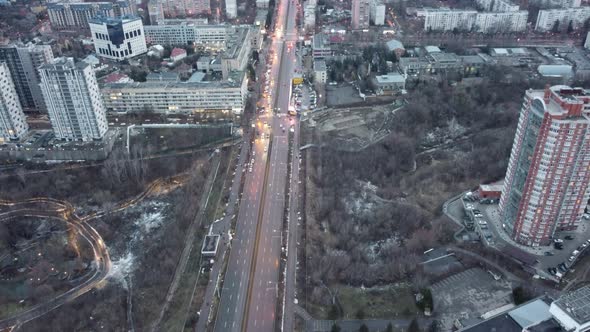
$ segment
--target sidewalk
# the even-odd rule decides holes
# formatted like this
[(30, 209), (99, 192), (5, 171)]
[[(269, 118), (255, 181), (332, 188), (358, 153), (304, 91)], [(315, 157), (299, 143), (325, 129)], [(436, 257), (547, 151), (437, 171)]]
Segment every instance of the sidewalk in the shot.
[(509, 245), (517, 248), (528, 253), (539, 256), (543, 256), (545, 251), (551, 250), (553, 248), (546, 246), (532, 247), (523, 245), (516, 242), (505, 232), (502, 226), (501, 217), (498, 205), (487, 205), (478, 204), (479, 208), (483, 208), (483, 210), (491, 226), (494, 227), (496, 235), (500, 237), (504, 242)]

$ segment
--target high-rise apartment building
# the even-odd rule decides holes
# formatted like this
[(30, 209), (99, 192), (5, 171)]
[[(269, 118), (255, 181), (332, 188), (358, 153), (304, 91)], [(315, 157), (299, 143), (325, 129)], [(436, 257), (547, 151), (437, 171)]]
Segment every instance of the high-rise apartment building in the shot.
[(445, 8), (441, 8), (439, 9), (429, 9), (425, 10), (425, 19), (424, 30), (443, 31), (450, 31), (456, 29), (460, 31), (470, 31), (474, 25), (476, 17), (478, 12), (474, 10), (456, 10)]
[(9, 70), (22, 107), (26, 109), (30, 109), (44, 111), (45, 107), (44, 102), (39, 85), (40, 79), (37, 68), (42, 65), (53, 61), (53, 53), (49, 45), (36, 45), (31, 43), (26, 45), (20, 44), (12, 44), (0, 46), (0, 61), (5, 62)]
[(105, 109), (95, 75), (90, 65), (84, 62), (76, 62), (71, 58), (58, 58), (51, 63), (40, 67), (41, 79), (41, 88), (47, 107), (51, 124), (56, 138), (66, 140), (77, 140), (86, 141), (100, 139), (104, 136), (108, 128)]
[(351, 11), (352, 13), (351, 24), (351, 28), (356, 30), (357, 29), (365, 29), (369, 27), (370, 11), (369, 0), (352, 0), (352, 7)]
[(147, 52), (147, 48), (146, 43), (143, 25), (141, 18), (133, 16), (124, 16), (120, 18), (112, 18), (98, 17), (89, 21), (90, 28), (94, 46), (96, 52), (99, 56), (119, 61), (134, 57)]
[(165, 19), (163, 6), (162, 5), (162, 1), (160, 0), (149, 0), (148, 6), (148, 10), (150, 22), (151, 25), (157, 25)]
[(307, 1), (304, 6), (304, 26), (307, 31), (314, 31), (316, 22), (316, 6), (315, 1)]
[(370, 9), (370, 18), (371, 22), (375, 25), (384, 25), (385, 19), (385, 4), (380, 0), (371, 0)]
[(489, 12), (477, 13), (473, 29), (478, 32), (487, 33), (514, 32), (521, 32), (526, 30), (528, 15), (528, 11), (511, 11), (509, 12)]
[(511, 2), (510, 0), (476, 0), (477, 5), (484, 11), (499, 12), (512, 12), (519, 11), (520, 6)]
[(17, 140), (27, 133), (28, 127), (24, 113), (22, 108), (11, 76), (8, 67), (5, 62), (0, 62), (0, 143), (11, 140)]
[(555, 9), (539, 10), (536, 23), (535, 30), (543, 32), (550, 31), (557, 26), (558, 30), (566, 30), (571, 21), (572, 28), (576, 29), (581, 28), (586, 20), (590, 19), (590, 7), (583, 7), (560, 9)]
[(580, 7), (581, 5), (581, 0), (529, 0), (529, 4), (532, 4), (538, 6), (543, 9), (556, 8), (569, 8)]
[(526, 92), (519, 119), (507, 170), (500, 203), (504, 229), (519, 243), (531, 246), (547, 245), (555, 231), (576, 229), (579, 224), (590, 193), (588, 186), (590, 177), (590, 94), (582, 89), (559, 85), (541, 90), (530, 90)]
[(225, 0), (226, 10), (226, 17), (230, 19), (236, 18), (237, 16), (237, 0)]
[(68, 2), (48, 3), (47, 8), (50, 23), (54, 29), (89, 29), (88, 22), (96, 16), (111, 17), (119, 17), (134, 14), (134, 8), (131, 1), (119, 0), (112, 2)]

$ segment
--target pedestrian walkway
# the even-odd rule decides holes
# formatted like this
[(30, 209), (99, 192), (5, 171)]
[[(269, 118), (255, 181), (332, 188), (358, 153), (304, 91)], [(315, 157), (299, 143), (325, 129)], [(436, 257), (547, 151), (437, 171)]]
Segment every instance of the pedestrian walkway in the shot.
[(294, 305), (294, 312), (300, 317), (306, 321), (312, 320), (313, 318), (305, 309), (298, 305)]
[(494, 204), (495, 205), (479, 205), (480, 208), (482, 208), (487, 218), (491, 223), (492, 227), (494, 227), (496, 231), (495, 233), (507, 244), (522, 250), (523, 251), (531, 254), (540, 256), (544, 255), (544, 252), (551, 248), (547, 247), (532, 247), (523, 245), (516, 242), (503, 230), (501, 219), (502, 221), (501, 215), (499, 210), (499, 206)]

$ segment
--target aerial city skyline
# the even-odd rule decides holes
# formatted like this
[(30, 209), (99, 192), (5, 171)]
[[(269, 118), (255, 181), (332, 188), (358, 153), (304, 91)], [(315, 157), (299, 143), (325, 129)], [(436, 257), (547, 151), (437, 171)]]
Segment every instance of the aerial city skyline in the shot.
[(580, 0), (480, 0), (474, 1), (320, 0), (54, 0), (50, 1), (0, 0), (0, 331), (312, 331), (316, 332), (469, 331), (585, 331), (590, 329), (590, 25), (590, 4)]

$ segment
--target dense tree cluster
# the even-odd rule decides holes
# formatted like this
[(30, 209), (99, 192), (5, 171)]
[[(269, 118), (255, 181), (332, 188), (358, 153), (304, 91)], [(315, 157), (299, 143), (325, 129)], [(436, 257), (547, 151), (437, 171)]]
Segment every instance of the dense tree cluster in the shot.
[[(503, 177), (509, 156), (520, 105), (528, 83), (523, 81), (509, 84), (502, 83), (508, 73), (501, 71), (496, 79), (477, 84), (459, 84), (455, 86), (446, 83), (418, 82), (408, 99), (409, 105), (396, 113), (391, 135), (360, 152), (344, 152), (324, 147), (311, 153), (313, 167), (310, 178), (320, 198), (312, 202), (315, 220), (307, 225), (307, 261), (311, 287), (321, 284), (342, 283), (367, 286), (417, 278), (415, 274), (422, 274), (419, 263), (423, 251), (450, 240), (453, 232), (440, 214), (442, 203), (451, 196), (467, 188)], [(382, 202), (361, 214), (350, 214), (344, 197), (351, 192), (358, 191), (357, 179), (377, 186)], [(459, 137), (447, 137), (439, 150), (437, 146), (425, 148), (422, 143), (427, 135), (437, 128), (446, 129), (452, 121), (466, 129)], [(322, 141), (321, 133), (315, 132), (317, 140)]]

